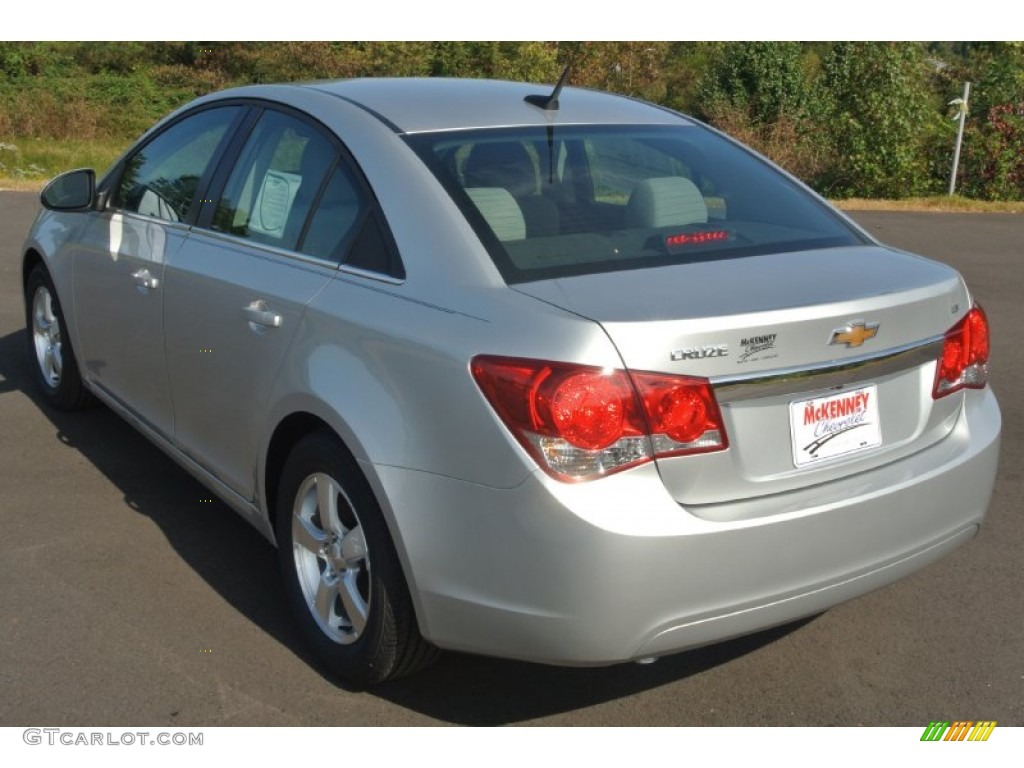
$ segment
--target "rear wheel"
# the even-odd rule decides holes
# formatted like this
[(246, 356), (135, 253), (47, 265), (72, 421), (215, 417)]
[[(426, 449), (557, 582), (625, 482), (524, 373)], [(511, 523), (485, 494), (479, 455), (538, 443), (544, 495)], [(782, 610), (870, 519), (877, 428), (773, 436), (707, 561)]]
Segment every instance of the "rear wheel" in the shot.
[(440, 653), (421, 637), (398, 559), (377, 502), (354, 460), (333, 435), (325, 431), (306, 436), (295, 446), (283, 468), (278, 499), (276, 529), (280, 563), (289, 601), (302, 632), (319, 660), (336, 675), (357, 684), (370, 684), (408, 674), (431, 663)]
[(38, 388), (45, 400), (52, 405), (63, 410), (76, 410), (92, 405), (93, 398), (83, 384), (67, 330), (67, 326), (50, 275), (41, 264), (35, 267), (30, 274), (25, 287), (26, 323), (29, 336), (29, 353)]

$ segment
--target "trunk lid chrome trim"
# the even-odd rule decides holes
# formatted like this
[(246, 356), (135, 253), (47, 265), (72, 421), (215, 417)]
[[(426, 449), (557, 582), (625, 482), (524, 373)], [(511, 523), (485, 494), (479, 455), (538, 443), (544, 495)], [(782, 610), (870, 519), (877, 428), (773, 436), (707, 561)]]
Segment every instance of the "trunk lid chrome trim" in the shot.
[(893, 348), (880, 352), (823, 364), (819, 366), (801, 366), (738, 376), (720, 376), (710, 378), (719, 404), (774, 396), (795, 394), (847, 385), (868, 377), (878, 377), (912, 369), (927, 363), (937, 361), (941, 355), (944, 337), (940, 335), (916, 343)]

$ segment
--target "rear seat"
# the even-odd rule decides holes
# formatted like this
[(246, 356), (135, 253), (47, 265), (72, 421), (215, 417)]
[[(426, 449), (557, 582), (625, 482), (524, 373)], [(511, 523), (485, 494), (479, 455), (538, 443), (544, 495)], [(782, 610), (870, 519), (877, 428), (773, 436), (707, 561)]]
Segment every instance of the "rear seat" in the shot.
[(551, 200), (539, 194), (537, 172), (533, 161), (522, 143), (507, 141), (475, 144), (466, 159), (463, 171), (463, 177), (467, 188), (500, 188), (508, 191), (518, 204), (526, 226), (526, 236), (533, 238), (560, 234), (558, 206)]

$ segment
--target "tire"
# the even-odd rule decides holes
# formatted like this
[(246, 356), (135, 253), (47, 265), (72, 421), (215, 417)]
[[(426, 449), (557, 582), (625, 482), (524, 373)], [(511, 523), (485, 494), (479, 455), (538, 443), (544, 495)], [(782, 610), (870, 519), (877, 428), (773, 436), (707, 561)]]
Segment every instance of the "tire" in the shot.
[(43, 265), (39, 264), (31, 271), (25, 286), (26, 323), (30, 362), (38, 390), (46, 402), (61, 410), (78, 410), (94, 405), (94, 398), (83, 384), (63, 313), (49, 273)]
[(303, 635), (319, 661), (336, 676), (356, 685), (369, 685), (409, 674), (432, 663), (440, 652), (420, 636), (408, 590), (390, 535), (375, 497), (353, 458), (333, 434), (322, 430), (306, 436), (295, 445), (283, 468), (278, 492), (276, 530), (279, 560), (288, 600)]

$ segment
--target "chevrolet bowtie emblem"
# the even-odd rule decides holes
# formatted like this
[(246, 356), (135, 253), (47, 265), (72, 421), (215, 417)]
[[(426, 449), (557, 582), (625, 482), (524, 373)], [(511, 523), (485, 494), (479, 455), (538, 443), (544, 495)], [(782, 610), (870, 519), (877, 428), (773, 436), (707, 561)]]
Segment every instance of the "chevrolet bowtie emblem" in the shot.
[(861, 320), (849, 322), (846, 326), (833, 330), (829, 344), (834, 345), (844, 344), (848, 347), (859, 347), (866, 341), (875, 337), (878, 331), (879, 323), (867, 323)]

